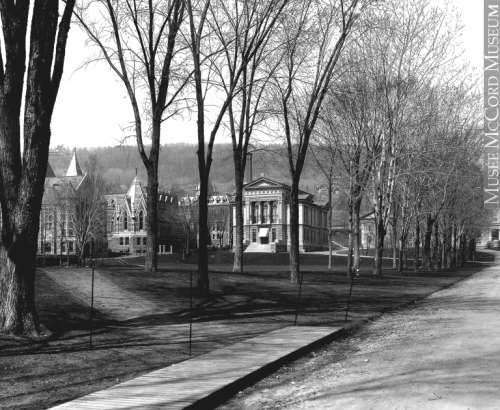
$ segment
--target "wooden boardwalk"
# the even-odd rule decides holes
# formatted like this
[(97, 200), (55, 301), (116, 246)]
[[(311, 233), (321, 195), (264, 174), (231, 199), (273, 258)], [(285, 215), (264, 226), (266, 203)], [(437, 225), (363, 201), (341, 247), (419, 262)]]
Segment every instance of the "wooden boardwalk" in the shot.
[(153, 372), (52, 408), (54, 409), (95, 410), (183, 409), (206, 409), (211, 408), (239, 390), (267, 375), (284, 364), (333, 339), (341, 332), (342, 328), (297, 326), (285, 328), (265, 334)]

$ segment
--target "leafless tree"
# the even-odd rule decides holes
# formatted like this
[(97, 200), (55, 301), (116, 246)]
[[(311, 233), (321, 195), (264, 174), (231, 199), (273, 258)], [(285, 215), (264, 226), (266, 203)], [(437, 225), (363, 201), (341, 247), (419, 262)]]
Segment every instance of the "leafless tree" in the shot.
[(419, 112), (414, 108), (419, 102), (419, 98), (429, 86), (452, 77), (455, 69), (454, 62), (457, 56), (457, 38), (461, 27), (456, 19), (450, 19), (449, 11), (446, 7), (432, 6), (429, 0), (411, 0), (403, 2), (391, 0), (372, 10), (370, 17), (372, 25), (365, 35), (359, 37), (359, 51), (363, 56), (364, 68), (367, 80), (372, 83), (372, 91), (380, 95), (381, 108), (384, 112), (376, 125), (383, 130), (380, 136), (380, 148), (375, 154), (371, 185), (371, 192), (376, 224), (376, 249), (373, 274), (381, 274), (384, 241), (389, 221), (393, 213), (393, 202), (397, 177), (399, 170), (398, 163), (400, 155), (404, 152), (404, 145), (414, 137), (414, 126), (423, 119), (416, 118)]
[(291, 281), (295, 283), (299, 282), (299, 244), (298, 203), (299, 184), (307, 154), (310, 139), (316, 125), (327, 92), (333, 80), (338, 73), (336, 68), (347, 38), (351, 31), (364, 2), (356, 0), (346, 1), (324, 0), (326, 1), (300, 2), (296, 4), (293, 13), (288, 13), (280, 20), (280, 32), (283, 38), (283, 49), (285, 53), (282, 63), (273, 76), (272, 87), (272, 98), (274, 105), (273, 121), (270, 127), (278, 135), (284, 135), (288, 161), (289, 172), (291, 179), (290, 212), (290, 238), (291, 242), (290, 257)]
[[(0, 65), (0, 200), (2, 216), (2, 231), (0, 249), (0, 329), (9, 332), (38, 334), (40, 328), (34, 301), (37, 240), (39, 228), (39, 220), (48, 158), (51, 119), (63, 72), (65, 51), (74, 0), (67, 0), (60, 17), (58, 0), (34, 1), (0, 1), (1, 30)], [(24, 113), (20, 112), (24, 101)]]
[[(186, 8), (189, 19), (189, 31), (187, 35), (192, 57), (194, 76), (194, 86), (196, 99), (198, 147), (197, 153), (200, 184), (199, 211), (199, 259), (198, 288), (201, 293), (209, 293), (208, 260), (207, 248), (208, 244), (208, 183), (212, 161), (214, 142), (227, 110), (235, 96), (242, 91), (241, 79), (271, 33), (283, 9), (288, 2), (283, 0), (260, 1), (249, 1), (235, 2), (228, 0), (213, 2), (209, 0), (186, 0)], [(243, 152), (245, 143), (242, 139), (237, 145), (235, 153), (241, 159), (243, 168), (245, 159)], [(215, 114), (208, 128), (206, 118), (211, 111)]]
[[(185, 0), (96, 0), (83, 2), (75, 11), (77, 22), (87, 34), (89, 44), (99, 50), (93, 61), (105, 61), (125, 86), (133, 111), (134, 119), (132, 128), (139, 152), (148, 175), (147, 218), (147, 249), (145, 267), (146, 271), (156, 271), (158, 247), (158, 164), (160, 149), (161, 128), (164, 121), (178, 114), (185, 102), (183, 93), (191, 74), (188, 70), (179, 33), (185, 18)], [(147, 146), (145, 139), (150, 137), (151, 145)]]
[(85, 165), (86, 173), (82, 180), (77, 182), (67, 181), (65, 189), (65, 194), (68, 199), (68, 216), (74, 232), (79, 266), (84, 260), (85, 252), (87, 245), (92, 242), (102, 242), (106, 235), (106, 230), (107, 220), (106, 216), (107, 208), (107, 203), (104, 196), (107, 191), (104, 176), (104, 170), (96, 155), (91, 155)]
[(197, 231), (198, 211), (197, 201), (193, 200), (189, 197), (187, 197), (179, 203), (178, 208), (172, 208), (174, 213), (171, 218), (174, 226), (174, 230), (179, 233), (181, 240), (183, 252), (183, 260), (189, 253), (190, 247), (193, 241), (196, 240), (198, 229)]
[(228, 202), (225, 203), (215, 204), (209, 207), (208, 218), (208, 228), (209, 232), (216, 236), (220, 250), (222, 250), (224, 243), (224, 236), (228, 234), (230, 235), (230, 227), (231, 223), (230, 218), (230, 206)]

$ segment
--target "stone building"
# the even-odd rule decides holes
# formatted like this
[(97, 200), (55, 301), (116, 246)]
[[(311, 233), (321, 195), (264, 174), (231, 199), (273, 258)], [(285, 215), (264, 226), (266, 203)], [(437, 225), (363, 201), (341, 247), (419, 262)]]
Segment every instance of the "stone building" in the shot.
[[(50, 164), (47, 164), (47, 168), (40, 220), (40, 226), (38, 238), (38, 246), (37, 253), (44, 256), (55, 255), (75, 255), (77, 251), (76, 233), (73, 224), (72, 214), (74, 210), (73, 206), (66, 196), (68, 189), (79, 190), (86, 182), (86, 174), (83, 173), (77, 157), (76, 149), (74, 149), (70, 163), (63, 176), (56, 176)], [(98, 252), (106, 252), (106, 242), (98, 243)]]
[[(110, 252), (138, 254), (145, 253), (147, 246), (147, 232), (146, 221), (147, 213), (146, 200), (148, 194), (136, 175), (127, 192), (123, 194), (114, 194), (106, 195), (107, 204), (108, 246)], [(158, 192), (158, 244), (160, 253), (169, 252), (171, 248), (179, 245), (179, 235), (174, 228), (173, 215), (177, 212), (178, 202), (177, 197), (167, 192)]]
[[(289, 200), (291, 189), (289, 185), (271, 180), (262, 175), (260, 178), (245, 185), (243, 190), (244, 210), (244, 244), (248, 245), (247, 251), (273, 252), (290, 251), (290, 207)], [(323, 201), (316, 202), (313, 195), (303, 191), (299, 191), (299, 251), (304, 252), (328, 249), (328, 229), (327, 221), (328, 203)], [(237, 225), (233, 214), (233, 231)]]
[[(208, 198), (208, 219), (210, 242), (213, 247), (228, 247), (232, 246), (232, 219), (231, 195), (227, 193), (225, 194), (219, 193), (217, 188), (209, 179)], [(186, 208), (186, 213), (189, 213), (191, 220), (191, 227), (194, 237), (197, 238), (198, 232), (198, 201), (200, 188), (198, 183), (195, 188), (194, 196), (188, 196), (180, 198), (179, 205)]]

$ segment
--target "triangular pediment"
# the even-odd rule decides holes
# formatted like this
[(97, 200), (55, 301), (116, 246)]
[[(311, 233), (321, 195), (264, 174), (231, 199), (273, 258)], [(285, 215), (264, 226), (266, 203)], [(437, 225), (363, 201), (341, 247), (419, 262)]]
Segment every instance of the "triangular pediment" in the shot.
[(265, 177), (262, 177), (258, 179), (253, 181), (252, 182), (245, 185), (245, 189), (250, 189), (269, 188), (273, 189), (278, 188), (284, 188), (291, 189), (288, 185), (271, 180)]

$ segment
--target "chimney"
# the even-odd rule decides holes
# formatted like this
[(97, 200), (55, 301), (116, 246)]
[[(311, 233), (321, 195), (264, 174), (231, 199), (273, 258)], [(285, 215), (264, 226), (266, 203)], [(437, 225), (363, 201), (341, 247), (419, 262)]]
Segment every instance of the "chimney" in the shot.
[(252, 153), (247, 153), (247, 172), (245, 173), (246, 178), (245, 178), (250, 184), (253, 180), (253, 166)]
[(252, 182), (253, 181), (252, 168), (252, 153), (248, 154), (246, 155), (248, 155), (248, 159), (249, 163), (248, 170), (250, 171), (250, 175), (248, 175), (248, 182)]

